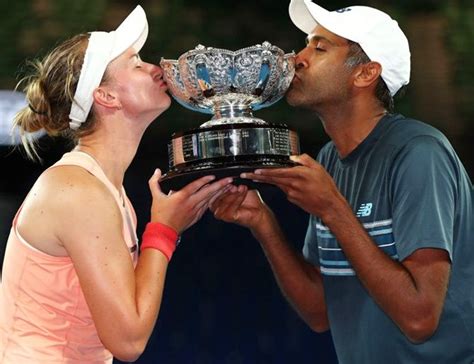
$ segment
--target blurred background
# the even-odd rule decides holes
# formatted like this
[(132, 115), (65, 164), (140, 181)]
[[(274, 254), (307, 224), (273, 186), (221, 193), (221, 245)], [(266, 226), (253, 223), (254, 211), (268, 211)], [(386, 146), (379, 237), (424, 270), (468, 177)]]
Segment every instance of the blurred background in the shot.
[[(137, 363), (226, 363), (337, 363), (330, 335), (313, 333), (300, 319), (281, 295), (259, 245), (245, 229), (217, 221), (207, 212), (202, 220), (183, 234), (182, 241), (170, 264), (160, 316), (148, 347)], [(410, 41), (412, 54), (412, 80), (405, 95), (396, 101), (396, 111), (420, 119), (442, 130), (450, 140), (473, 179), (474, 159), (471, 146), (474, 133), (474, 103), (470, 101), (474, 91), (474, 7), (472, 1), (410, 0), (357, 1), (357, 5), (370, 5), (384, 10), (398, 20)], [(288, 16), (288, 0), (242, 0), (238, 1), (220, 0), (142, 0), (141, 4), (147, 13), (150, 29), (149, 38), (141, 53), (143, 60), (158, 63), (161, 57), (175, 58), (199, 44), (235, 50), (268, 41), (288, 52), (304, 47), (304, 35), (291, 22)], [(9, 124), (7, 108), (13, 109), (13, 101), (6, 96), (24, 75), (25, 61), (40, 57), (61, 41), (77, 33), (93, 30), (113, 30), (138, 3), (133, 1), (81, 0), (0, 0), (0, 91), (0, 124), (3, 129)], [(150, 200), (147, 181), (155, 168), (168, 169), (167, 144), (173, 132), (196, 127), (209, 119), (208, 115), (192, 112), (175, 103), (151, 125), (126, 176), (125, 186), (138, 214), (138, 231), (139, 237), (149, 217)], [(41, 164), (28, 161), (21, 149), (15, 149), (5, 141), (0, 146), (0, 261), (13, 216), (38, 175), (73, 147), (67, 141), (44, 136), (39, 139)], [(272, 107), (258, 111), (255, 115), (269, 122), (286, 123), (300, 134), (302, 151), (314, 156), (328, 139), (317, 118), (306, 111), (293, 109), (282, 100)], [(262, 191), (263, 198), (273, 209), (295, 249), (301, 249), (308, 218), (307, 214), (290, 204), (279, 190), (269, 188)], [(355, 4), (350, 1), (319, 1), (319, 4), (331, 10)]]

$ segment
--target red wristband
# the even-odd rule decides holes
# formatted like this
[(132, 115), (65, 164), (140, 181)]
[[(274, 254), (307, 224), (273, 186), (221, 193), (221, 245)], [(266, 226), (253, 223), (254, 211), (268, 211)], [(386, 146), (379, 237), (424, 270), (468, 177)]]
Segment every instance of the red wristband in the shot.
[(177, 232), (172, 228), (166, 225), (162, 224), (158, 222), (149, 222), (146, 226), (145, 230), (142, 237), (141, 250), (142, 252), (144, 249), (151, 248), (156, 249), (162, 252), (170, 262), (171, 257), (173, 253), (176, 248), (176, 244), (178, 236)]

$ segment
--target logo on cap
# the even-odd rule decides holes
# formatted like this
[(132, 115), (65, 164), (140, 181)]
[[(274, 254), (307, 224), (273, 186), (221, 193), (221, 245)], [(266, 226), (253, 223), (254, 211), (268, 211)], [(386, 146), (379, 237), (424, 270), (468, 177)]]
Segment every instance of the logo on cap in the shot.
[(338, 13), (343, 13), (349, 11), (353, 10), (352, 9), (351, 7), (344, 7), (346, 8), (342, 8), (335, 11)]

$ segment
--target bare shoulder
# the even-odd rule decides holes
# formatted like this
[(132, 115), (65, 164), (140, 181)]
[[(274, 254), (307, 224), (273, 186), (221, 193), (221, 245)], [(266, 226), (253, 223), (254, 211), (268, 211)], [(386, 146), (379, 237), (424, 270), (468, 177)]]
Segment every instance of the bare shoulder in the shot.
[(83, 168), (76, 166), (58, 166), (44, 172), (37, 180), (26, 199), (18, 221), (18, 228), (22, 236), (35, 247), (47, 253), (55, 255), (68, 255), (64, 247), (65, 235), (75, 235), (84, 233), (84, 226), (96, 221), (109, 221), (114, 225), (120, 224), (120, 212), (111, 193), (102, 182)]
[(107, 188), (99, 179), (83, 168), (78, 166), (59, 166), (48, 170), (43, 173), (38, 180), (36, 185), (38, 186), (39, 192), (43, 191), (48, 194), (53, 194), (58, 198), (54, 199), (59, 203), (66, 202), (74, 202), (74, 199), (82, 199), (91, 196), (95, 197), (100, 196), (104, 198), (110, 195), (110, 199), (112, 196)]

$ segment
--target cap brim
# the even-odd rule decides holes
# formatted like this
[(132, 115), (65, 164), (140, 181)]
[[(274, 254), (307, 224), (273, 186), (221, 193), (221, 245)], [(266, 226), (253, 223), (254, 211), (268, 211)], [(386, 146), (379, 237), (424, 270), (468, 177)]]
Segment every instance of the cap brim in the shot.
[[(289, 7), (289, 12), (290, 18), (295, 25), (297, 27), (301, 30), (307, 34), (310, 34), (318, 24), (324, 25), (320, 23), (329, 13), (329, 11), (316, 4), (309, 0), (291, 0)], [(310, 12), (309, 7), (312, 7)]]
[(136, 52), (139, 52), (143, 46), (148, 36), (148, 24), (145, 12), (139, 4), (117, 28), (114, 32), (115, 34), (115, 43), (111, 55), (111, 60), (115, 59), (129, 48), (133, 47)]

